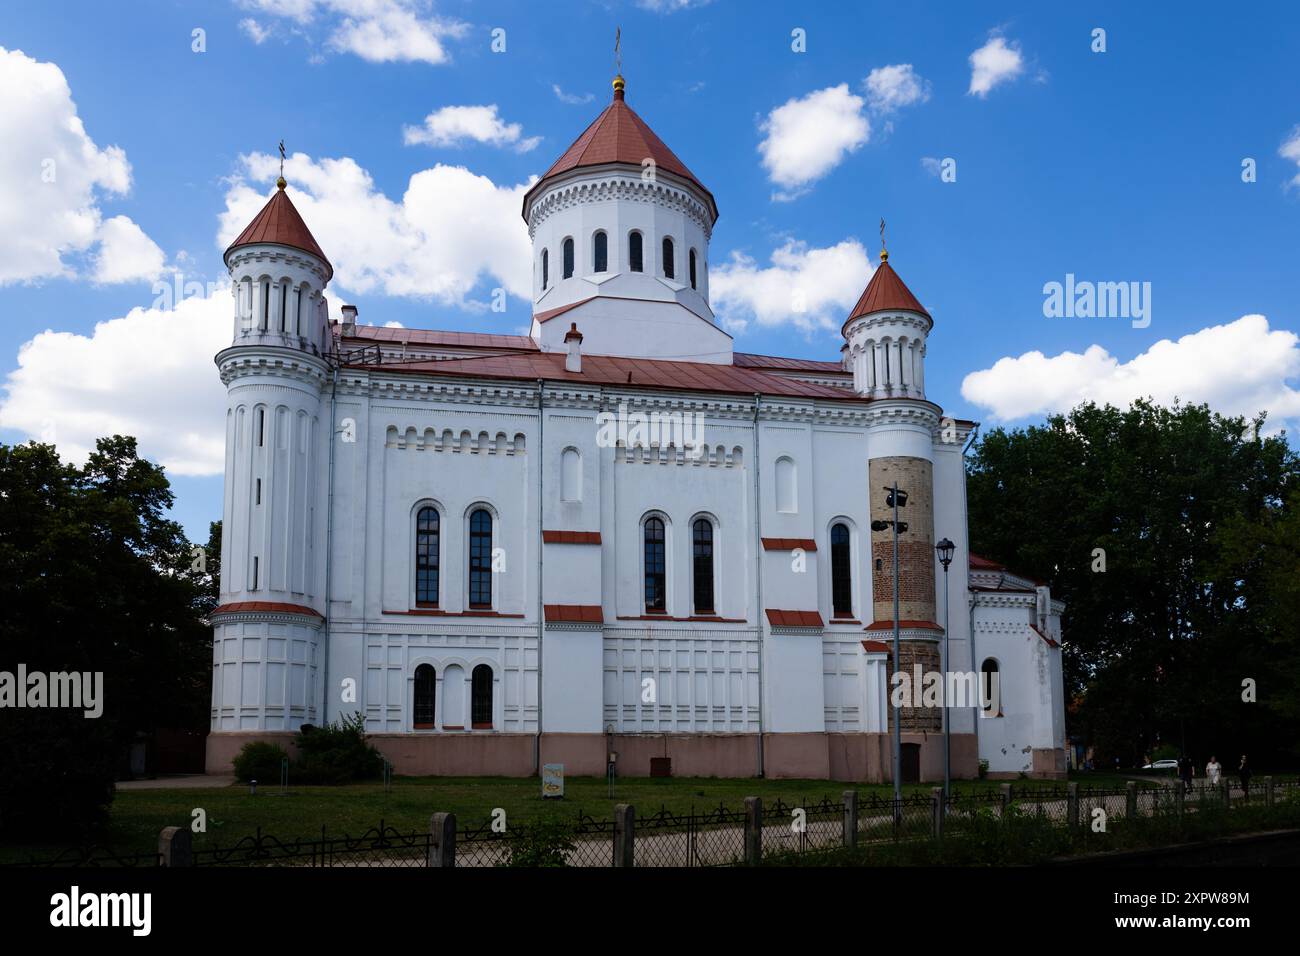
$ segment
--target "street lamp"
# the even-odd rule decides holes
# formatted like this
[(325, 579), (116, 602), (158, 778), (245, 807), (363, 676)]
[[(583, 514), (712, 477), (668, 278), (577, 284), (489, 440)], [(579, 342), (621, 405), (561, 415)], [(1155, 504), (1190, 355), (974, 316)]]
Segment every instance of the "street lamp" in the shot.
[[(871, 523), (872, 530), (878, 532), (892, 527), (893, 553), (893, 672), (890, 683), (894, 684), (894, 676), (898, 673), (900, 662), (899, 577), (898, 535), (907, 531), (907, 525), (898, 521), (898, 508), (907, 505), (907, 492), (900, 490), (896, 482), (892, 486), (886, 487), (885, 505), (893, 509), (893, 521), (876, 520)], [(895, 704), (893, 735), (893, 773), (895, 817), (896, 825), (901, 819), (901, 711)]]
[(948, 674), (949, 664), (949, 607), (950, 597), (948, 577), (949, 566), (953, 558), (955, 547), (954, 543), (945, 537), (934, 547), (944, 571), (944, 631), (941, 672), (945, 684), (943, 702), (944, 758), (944, 781), (945, 815), (947, 802), (950, 797), (950, 717), (949, 713), (948, 688), (954, 685)]

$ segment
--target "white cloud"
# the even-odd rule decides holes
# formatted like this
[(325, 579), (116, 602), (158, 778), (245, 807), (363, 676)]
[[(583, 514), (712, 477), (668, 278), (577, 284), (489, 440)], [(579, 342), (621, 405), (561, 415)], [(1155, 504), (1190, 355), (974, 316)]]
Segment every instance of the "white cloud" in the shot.
[(105, 220), (98, 233), (99, 249), (95, 259), (93, 277), (97, 283), (115, 283), (156, 278), (163, 271), (165, 258), (162, 250), (130, 218), (121, 215)]
[(483, 106), (447, 106), (427, 115), (422, 126), (404, 126), (403, 131), (404, 144), (409, 145), (421, 144), (440, 147), (457, 146), (468, 140), (498, 146), (510, 146), (519, 152), (527, 152), (538, 146), (541, 136), (522, 138), (522, 126), (517, 123), (506, 123), (499, 117), (497, 104)]
[(637, 0), (637, 5), (643, 9), (658, 13), (671, 13), (686, 9), (703, 7), (709, 4), (713, 0)]
[(873, 69), (864, 82), (871, 108), (876, 112), (882, 114), (892, 113), (903, 107), (927, 101), (930, 96), (930, 83), (916, 73), (911, 64), (898, 64)]
[[(964, 378), (960, 391), (965, 399), (989, 410), (997, 420), (1010, 420), (1066, 411), (1087, 400), (1124, 407), (1134, 399), (1148, 396), (1165, 405), (1177, 398), (1190, 403), (1205, 403), (1223, 414), (1251, 416), (1266, 410), (1273, 425), (1300, 423), (1300, 392), (1287, 381), (1300, 378), (1300, 336), (1293, 332), (1270, 328), (1266, 317), (1253, 313), (1228, 324), (1209, 327), (1174, 340), (1163, 339), (1128, 362), (1121, 362), (1097, 344), (1081, 353), (1066, 351), (1050, 358), (1037, 351), (1000, 359), (990, 368), (971, 373)], [(1224, 356), (1245, 357), (1225, 366)]]
[[(430, 14), (428, 0), (240, 0), (245, 8), (290, 21), (302, 32), (321, 21), (328, 32), (325, 47), (336, 52), (351, 53), (371, 62), (411, 61), (439, 64), (450, 59), (444, 41), (464, 37), (470, 26), (463, 22)], [(246, 30), (256, 43), (262, 42), (255, 33)]]
[(262, 26), (257, 20), (250, 18), (245, 18), (240, 20), (238, 25), (241, 31), (251, 39), (253, 43), (259, 45), (269, 38), (271, 31), (267, 28)]
[[(358, 295), (373, 291), (389, 295), (431, 297), (444, 303), (480, 310), (484, 305), (466, 298), (481, 279), (502, 286), (511, 294), (526, 300), (531, 296), (531, 247), (520, 211), (523, 195), (533, 182), (503, 187), (460, 166), (438, 165), (413, 174), (399, 202), (378, 191), (370, 174), (349, 157), (315, 159), (295, 152), (285, 166), (291, 198), (334, 267), (333, 298), (339, 297), (338, 286)], [(270, 190), (249, 186), (249, 182), (269, 184), (278, 174), (278, 157), (257, 152), (240, 158), (243, 166), (226, 193), (226, 209), (220, 217), (218, 242), (223, 250), (261, 210)]]
[(223, 412), (226, 394), (213, 363), (214, 354), (229, 344), (233, 325), (231, 299), (227, 289), (211, 296), (185, 299), (174, 309), (134, 308), (125, 316), (97, 324), (90, 336), (46, 330), (20, 347), (17, 368), (7, 375), (0, 404), (0, 425), (55, 444), (67, 459), (83, 463), (97, 438), (118, 433), (137, 437), (141, 453), (180, 475), (209, 475), (222, 473), (224, 458)]
[(866, 249), (856, 239), (846, 239), (831, 247), (810, 249), (805, 243), (790, 239), (772, 253), (770, 266), (761, 266), (751, 257), (735, 251), (729, 261), (713, 267), (709, 279), (711, 302), (725, 325), (732, 331), (743, 331), (751, 316), (761, 326), (791, 325), (806, 332), (818, 329), (838, 329), (874, 273)]
[(1004, 37), (993, 33), (985, 45), (972, 52), (969, 57), (972, 71), (968, 95), (986, 97), (992, 89), (1021, 75), (1025, 69), (1024, 58), (1018, 43), (1014, 41), (1008, 43)]
[(557, 84), (552, 84), (552, 89), (555, 95), (560, 101), (569, 105), (578, 105), (592, 102), (595, 98), (593, 93), (588, 93), (580, 95), (567, 93)]
[(81, 271), (82, 259), (95, 253), (98, 243), (110, 244), (99, 249), (99, 281), (114, 282), (139, 278), (141, 271), (128, 267), (126, 262), (144, 263), (143, 251), (158, 249), (131, 220), (120, 215), (104, 223), (99, 204), (104, 197), (128, 193), (132, 173), (125, 152), (117, 146), (99, 147), (86, 132), (65, 77), (58, 66), (0, 47), (0, 89), (4, 89), (5, 103), (0, 113), (0, 264), (0, 284), (56, 277), (74, 277)]
[(934, 157), (922, 157), (920, 160), (921, 165), (927, 173), (937, 178), (942, 174), (942, 160)]
[(810, 184), (825, 175), (851, 153), (868, 141), (872, 129), (864, 113), (865, 100), (849, 91), (847, 83), (813, 92), (802, 98), (790, 100), (770, 113), (760, 126), (765, 136), (758, 148), (765, 168), (771, 181), (784, 189), (773, 198), (784, 199), (794, 198)]
[[(1300, 125), (1297, 125), (1291, 132), (1278, 151), (1280, 156), (1295, 163), (1300, 167)], [(1288, 187), (1295, 186), (1300, 188), (1300, 171), (1288, 183)]]

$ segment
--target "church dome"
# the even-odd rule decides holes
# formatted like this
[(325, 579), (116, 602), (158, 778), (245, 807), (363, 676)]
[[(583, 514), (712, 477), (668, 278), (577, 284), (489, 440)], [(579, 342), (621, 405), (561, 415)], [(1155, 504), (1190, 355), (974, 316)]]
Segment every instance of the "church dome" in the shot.
[(327, 278), (332, 278), (332, 267), (286, 192), (283, 178), (278, 183), (276, 192), (257, 215), (226, 250), (224, 257), (228, 265), (230, 254), (240, 247), (258, 244), (276, 244), (290, 247), (313, 255), (325, 265)]
[(904, 283), (885, 258), (883, 259), (845, 323), (845, 327), (855, 319), (878, 312), (895, 311), (904, 311), (917, 313), (930, 319), (930, 315)]
[(527, 221), (530, 204), (553, 181), (572, 170), (613, 165), (627, 165), (641, 169), (646, 159), (652, 160), (656, 168), (688, 182), (706, 198), (713, 220), (718, 216), (717, 206), (712, 194), (646, 123), (625, 101), (623, 80), (621, 76), (614, 81), (613, 101), (556, 161), (525, 195), (523, 202), (523, 216)]

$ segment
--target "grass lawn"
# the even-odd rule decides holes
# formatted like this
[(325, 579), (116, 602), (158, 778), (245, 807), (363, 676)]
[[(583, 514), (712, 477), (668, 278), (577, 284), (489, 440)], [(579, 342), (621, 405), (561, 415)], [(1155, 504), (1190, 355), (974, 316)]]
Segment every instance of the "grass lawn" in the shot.
[[(640, 815), (649, 815), (664, 807), (677, 812), (715, 808), (721, 803), (732, 809), (742, 809), (745, 796), (761, 796), (768, 805), (779, 798), (790, 806), (807, 805), (828, 798), (835, 803), (852, 784), (822, 780), (792, 780), (696, 778), (626, 778), (618, 781), (611, 800), (605, 778), (566, 778), (563, 800), (543, 800), (538, 778), (397, 777), (387, 794), (381, 784), (292, 787), (289, 795), (277, 795), (278, 787), (261, 787), (254, 797), (245, 785), (214, 789), (166, 789), (117, 791), (108, 828), (93, 841), (123, 853), (152, 850), (163, 826), (189, 826), (195, 807), (206, 811), (208, 832), (193, 835), (195, 847), (229, 845), (260, 828), (279, 839), (320, 838), (322, 824), (329, 836), (360, 835), (382, 821), (402, 832), (425, 829), (433, 811), (454, 811), (460, 829), (488, 822), (494, 808), (504, 808), (508, 824), (548, 819), (574, 820), (580, 812), (600, 820), (610, 818), (615, 803), (632, 803)], [(0, 847), (0, 862), (48, 856), (62, 847), (42, 845)], [(997, 791), (999, 781), (954, 781), (957, 794)], [(890, 785), (855, 785), (860, 794), (891, 795)], [(904, 792), (929, 794), (933, 783), (905, 786)], [(1048, 781), (1015, 781), (1017, 786), (1036, 787), (1050, 785)]]

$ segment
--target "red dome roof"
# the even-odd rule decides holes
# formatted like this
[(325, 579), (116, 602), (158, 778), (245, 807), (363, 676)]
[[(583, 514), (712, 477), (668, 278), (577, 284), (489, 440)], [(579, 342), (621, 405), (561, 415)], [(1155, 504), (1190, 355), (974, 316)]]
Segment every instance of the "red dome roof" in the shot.
[(908, 311), (920, 314), (931, 320), (929, 314), (903, 282), (887, 261), (882, 261), (876, 270), (863, 293), (844, 324), (862, 316), (884, 311)]
[(285, 189), (281, 186), (258, 214), (226, 250), (225, 257), (238, 247), (260, 243), (269, 243), (287, 246), (304, 251), (318, 258), (325, 264), (328, 276), (332, 277), (332, 267), (295, 207), (288, 197)]
[(687, 180), (707, 197), (712, 215), (716, 219), (718, 213), (716, 204), (711, 193), (672, 151), (625, 102), (623, 89), (616, 87), (613, 101), (560, 157), (524, 197), (523, 207), (525, 219), (532, 199), (548, 181), (573, 169), (611, 164), (624, 164), (641, 168), (645, 159), (651, 159), (657, 168)]

